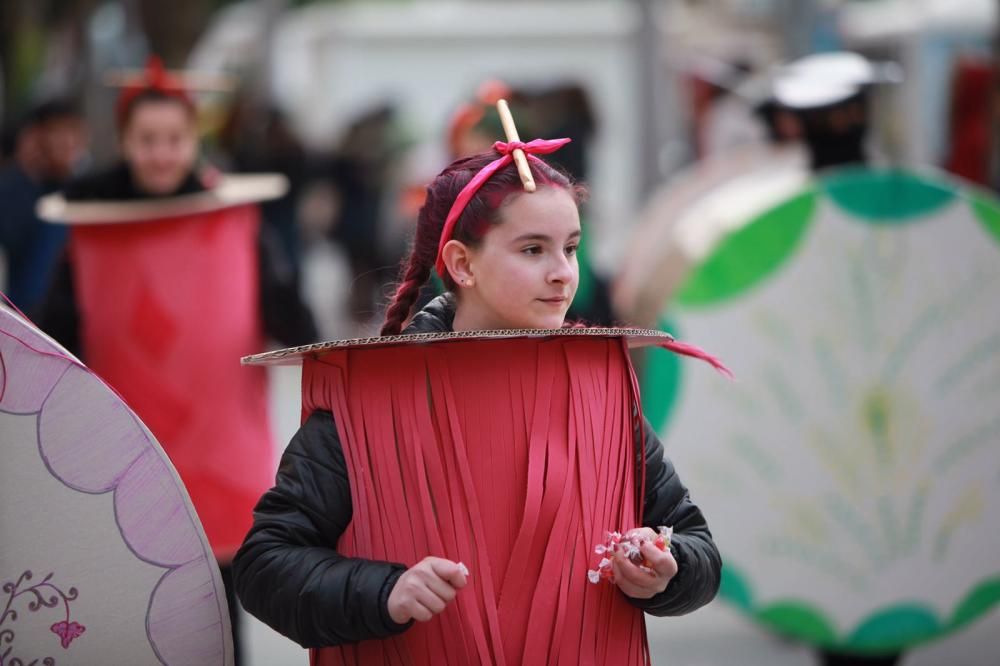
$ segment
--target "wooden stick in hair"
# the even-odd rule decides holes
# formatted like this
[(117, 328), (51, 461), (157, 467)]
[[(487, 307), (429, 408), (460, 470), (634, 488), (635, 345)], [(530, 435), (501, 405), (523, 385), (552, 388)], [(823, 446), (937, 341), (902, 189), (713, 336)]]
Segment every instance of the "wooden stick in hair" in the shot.
[[(529, 192), (533, 192), (537, 189), (528, 164), (527, 157), (521, 149), (515, 149), (512, 155), (525, 191)], [(508, 142), (520, 141), (520, 139), (509, 108), (507, 101), (500, 98), (497, 102), (497, 108), (504, 131)]]

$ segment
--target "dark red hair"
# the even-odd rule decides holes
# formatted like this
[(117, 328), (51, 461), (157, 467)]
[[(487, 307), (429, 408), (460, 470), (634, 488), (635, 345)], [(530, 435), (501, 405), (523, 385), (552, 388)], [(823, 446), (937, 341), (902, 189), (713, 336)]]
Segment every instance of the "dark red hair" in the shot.
[[(400, 333), (421, 288), (428, 279), (436, 261), (442, 229), (451, 206), (462, 190), (478, 172), (499, 156), (494, 150), (455, 161), (440, 173), (427, 187), (425, 203), (419, 211), (415, 235), (410, 253), (401, 265), (400, 282), (386, 313), (386, 318), (381, 330), (381, 335), (394, 335)], [(513, 196), (525, 193), (515, 165), (511, 163), (497, 171), (473, 196), (456, 223), (452, 238), (472, 247), (477, 247), (484, 235), (492, 226), (500, 223), (500, 208)], [(572, 195), (579, 205), (586, 197), (586, 188), (575, 183), (565, 174), (538, 158), (531, 158), (529, 163), (537, 187), (561, 187)], [(449, 275), (443, 277), (445, 288), (452, 291), (456, 286)]]
[(184, 81), (166, 70), (158, 56), (150, 56), (146, 66), (141, 75), (133, 78), (123, 87), (116, 104), (116, 119), (120, 130), (125, 128), (135, 108), (141, 103), (147, 101), (169, 101), (179, 103), (193, 115), (197, 112), (194, 103)]

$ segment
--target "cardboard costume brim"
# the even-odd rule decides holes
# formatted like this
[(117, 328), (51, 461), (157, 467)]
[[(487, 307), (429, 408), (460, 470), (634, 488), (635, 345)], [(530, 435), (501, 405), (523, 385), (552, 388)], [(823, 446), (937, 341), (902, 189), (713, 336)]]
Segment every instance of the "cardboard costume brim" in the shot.
[(216, 186), (201, 192), (164, 198), (120, 201), (68, 201), (59, 193), (46, 196), (39, 200), (36, 211), (40, 218), (49, 222), (65, 224), (99, 224), (132, 223), (210, 212), (231, 207), (276, 199), (288, 192), (288, 179), (279, 174), (253, 174), (249, 175), (224, 175)]
[(566, 328), (562, 329), (520, 329), (425, 333), (350, 339), (323, 342), (253, 355), (242, 358), (241, 363), (245, 365), (296, 365), (309, 358), (316, 358), (329, 351), (335, 350), (437, 343), (464, 340), (497, 340), (530, 338), (583, 337), (624, 338), (630, 348), (636, 348), (674, 342), (674, 338), (664, 331), (630, 328)]

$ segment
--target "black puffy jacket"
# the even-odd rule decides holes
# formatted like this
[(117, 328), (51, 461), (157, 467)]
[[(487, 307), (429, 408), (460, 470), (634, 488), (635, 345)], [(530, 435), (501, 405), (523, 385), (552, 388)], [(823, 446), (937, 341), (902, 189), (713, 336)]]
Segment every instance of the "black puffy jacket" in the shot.
[[(314, 648), (387, 637), (406, 630), (410, 626), (394, 623), (386, 607), (389, 594), (406, 567), (402, 564), (346, 557), (336, 552), (335, 546), (352, 518), (352, 501), (346, 464), (333, 417), (328, 411), (315, 411), (293, 437), (281, 460), (275, 486), (266, 492), (254, 510), (254, 523), (234, 561), (234, 577), (238, 597), (249, 612), (304, 647)], [(720, 581), (721, 560), (702, 513), (692, 501), (649, 424), (644, 422), (646, 449), (644, 517), (645, 526), (673, 525), (674, 531), (671, 549), (680, 568), (664, 592), (649, 599), (629, 599), (632, 604), (651, 614), (661, 616), (686, 614), (706, 604), (716, 596)], [(447, 295), (437, 298), (415, 316), (405, 333), (451, 331), (454, 304)]]

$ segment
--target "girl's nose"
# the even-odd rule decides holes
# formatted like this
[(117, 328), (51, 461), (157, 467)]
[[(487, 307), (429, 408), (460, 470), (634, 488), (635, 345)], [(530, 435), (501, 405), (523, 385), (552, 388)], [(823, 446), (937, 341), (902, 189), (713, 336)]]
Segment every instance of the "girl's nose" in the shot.
[(549, 282), (566, 284), (571, 282), (575, 273), (575, 268), (574, 257), (567, 256), (561, 253), (554, 261), (549, 273)]

